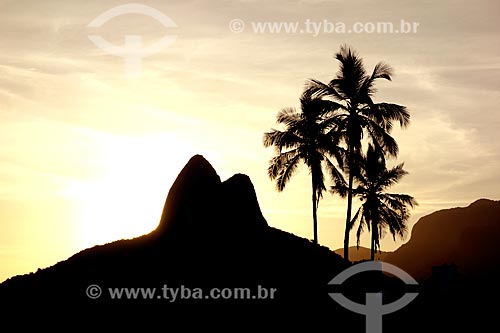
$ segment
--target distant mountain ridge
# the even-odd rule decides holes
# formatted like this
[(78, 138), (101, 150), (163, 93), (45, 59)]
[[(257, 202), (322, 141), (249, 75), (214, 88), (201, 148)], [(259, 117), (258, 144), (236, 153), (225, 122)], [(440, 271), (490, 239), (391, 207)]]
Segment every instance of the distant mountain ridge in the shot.
[(404, 269), (411, 274), (418, 278), (426, 278), (430, 276), (432, 267), (445, 264), (455, 264), (462, 273), (476, 275), (487, 274), (498, 270), (500, 266), (500, 248), (497, 244), (500, 240), (500, 201), (485, 199), (480, 199), (465, 207), (460, 207), (441, 210), (421, 218), (414, 226), (409, 241), (393, 252), (387, 254), (384, 260)]
[[(431, 277), (433, 267), (443, 265), (456, 265), (458, 270), (465, 274), (488, 274), (500, 268), (500, 248), (497, 244), (500, 240), (500, 201), (485, 199), (480, 199), (465, 207), (459, 207), (440, 210), (420, 218), (413, 227), (410, 240), (394, 251), (376, 253), (376, 260), (386, 261), (402, 268), (416, 278), (421, 279), (427, 279)], [(358, 249), (354, 246), (349, 248), (349, 259), (353, 262), (370, 259), (370, 249), (362, 247)], [(336, 249), (335, 253), (342, 255), (344, 249)]]

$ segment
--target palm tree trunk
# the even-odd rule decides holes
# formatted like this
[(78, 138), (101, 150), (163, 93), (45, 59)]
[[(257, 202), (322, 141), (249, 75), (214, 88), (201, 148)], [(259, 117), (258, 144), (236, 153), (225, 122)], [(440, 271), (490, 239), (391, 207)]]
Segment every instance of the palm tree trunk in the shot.
[(349, 147), (349, 155), (348, 159), (349, 171), (348, 192), (347, 199), (347, 209), (346, 220), (344, 240), (344, 258), (349, 261), (349, 256), (348, 252), (349, 248), (349, 240), (350, 230), (349, 226), (351, 221), (352, 207), (352, 191), (354, 175), (352, 171), (353, 169), (353, 159), (352, 155), (353, 153), (353, 149)]
[(312, 193), (313, 213), (313, 231), (314, 243), (317, 244), (318, 244), (317, 226), (317, 204), (316, 189), (314, 179), (314, 175), (312, 175)]
[(372, 222), (371, 239), (371, 257), (370, 255), (371, 261), (374, 261), (375, 257), (375, 223)]

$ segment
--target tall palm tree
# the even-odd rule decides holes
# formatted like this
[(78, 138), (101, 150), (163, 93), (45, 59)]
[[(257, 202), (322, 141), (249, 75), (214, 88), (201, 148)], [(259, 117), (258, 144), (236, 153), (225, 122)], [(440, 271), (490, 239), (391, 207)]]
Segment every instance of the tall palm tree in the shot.
[(330, 159), (334, 157), (337, 163), (342, 163), (345, 153), (344, 149), (336, 145), (328, 134), (332, 126), (331, 118), (334, 108), (330, 101), (312, 97), (311, 91), (306, 90), (300, 98), (301, 110), (297, 111), (293, 108), (284, 108), (277, 114), (277, 124), (284, 126), (284, 130), (273, 129), (269, 132), (265, 133), (263, 142), (265, 147), (275, 146), (277, 154), (269, 161), (268, 174), (271, 179), (276, 181), (276, 187), (278, 191), (283, 191), (286, 185), (301, 163), (305, 164), (310, 170), (312, 190), (312, 206), (314, 243), (318, 244), (317, 225), (317, 208), (323, 193), (326, 189), (323, 168), (328, 172), (333, 183), (339, 186), (345, 182), (342, 174)]
[(355, 51), (343, 45), (335, 56), (340, 64), (339, 70), (334, 78), (328, 84), (317, 80), (310, 80), (308, 86), (314, 97), (330, 100), (332, 107), (337, 112), (331, 113), (333, 120), (330, 120), (336, 124), (335, 130), (331, 133), (333, 142), (342, 142), (346, 145), (347, 153), (346, 172), (348, 176), (347, 207), (344, 241), (344, 258), (348, 260), (349, 234), (349, 226), (351, 221), (353, 188), (356, 155), (361, 154), (363, 138), (367, 138), (376, 148), (391, 156), (397, 156), (398, 146), (395, 140), (390, 134), (394, 121), (399, 122), (401, 127), (409, 126), (410, 115), (405, 107), (397, 104), (385, 103), (374, 103), (372, 99), (375, 92), (375, 81), (379, 79), (391, 80), (392, 70), (390, 66), (382, 62), (378, 63), (371, 74), (367, 73), (362, 60)]
[[(353, 194), (358, 195), (363, 202), (351, 221), (349, 231), (353, 227), (356, 222), (359, 222), (357, 233), (357, 246), (359, 247), (360, 236), (365, 227), (371, 232), (371, 260), (374, 260), (375, 252), (380, 249), (380, 239), (387, 228), (395, 239), (396, 235), (402, 238), (405, 236), (407, 229), (406, 223), (410, 215), (408, 210), (418, 204), (412, 196), (405, 194), (398, 194), (386, 192), (389, 187), (397, 183), (407, 172), (403, 169), (404, 163), (398, 165), (390, 169), (387, 169), (384, 154), (369, 144), (366, 156), (361, 157), (358, 161), (359, 165), (355, 176), (358, 186), (352, 189)], [(337, 188), (335, 192), (339, 192)]]

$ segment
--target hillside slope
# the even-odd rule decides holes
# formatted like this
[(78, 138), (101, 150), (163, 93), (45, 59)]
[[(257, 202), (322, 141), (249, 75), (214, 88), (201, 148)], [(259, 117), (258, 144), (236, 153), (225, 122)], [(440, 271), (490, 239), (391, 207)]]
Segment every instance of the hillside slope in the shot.
[[(236, 316), (249, 320), (258, 314), (281, 313), (309, 323), (309, 318), (317, 317), (313, 324), (326, 323), (331, 316), (341, 319), (346, 317), (327, 293), (328, 281), (349, 265), (342, 258), (325, 247), (313, 244), (307, 240), (269, 226), (261, 213), (253, 185), (246, 175), (237, 174), (222, 183), (214, 168), (201, 156), (197, 155), (190, 160), (180, 173), (169, 192), (158, 228), (150, 234), (127, 240), (122, 240), (86, 249), (64, 261), (31, 274), (11, 278), (0, 285), (0, 308), (16, 313), (63, 313), (78, 321), (82, 314), (95, 316), (105, 314), (111, 318), (156, 318), (153, 322), (162, 321), (166, 312), (172, 320), (179, 318), (200, 318), (210, 314), (211, 320)], [(132, 299), (114, 299), (108, 288), (155, 288), (154, 295), (145, 299), (140, 294)], [(223, 289), (247, 288), (251, 294), (250, 299), (213, 299), (209, 294), (214, 288)], [(199, 289), (204, 293), (202, 298), (166, 299), (162, 289), (166, 287)], [(99, 298), (89, 297), (87, 288), (92, 285), (100, 287), (102, 293)], [(271, 299), (270, 292), (272, 287), (275, 291)], [(90, 296), (96, 296), (93, 289)], [(195, 325), (196, 321), (186, 321)]]
[(490, 275), (498, 271), (500, 264), (500, 248), (498, 244), (500, 240), (500, 201), (495, 201), (484, 199), (480, 199), (466, 207), (461, 207), (441, 210), (421, 218), (413, 228), (410, 240), (395, 251), (386, 255), (385, 260), (404, 269), (416, 278), (429, 278), (432, 272), (432, 267), (447, 264), (452, 264), (456, 265), (460, 273), (470, 276)]

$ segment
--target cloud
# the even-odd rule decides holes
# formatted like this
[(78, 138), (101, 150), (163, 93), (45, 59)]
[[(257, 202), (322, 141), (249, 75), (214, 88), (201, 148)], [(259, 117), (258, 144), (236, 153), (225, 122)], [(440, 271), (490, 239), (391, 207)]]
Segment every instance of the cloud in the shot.
[[(278, 194), (265, 172), (271, 152), (262, 148), (262, 133), (274, 125), (276, 112), (283, 107), (296, 106), (306, 78), (330, 80), (339, 67), (333, 56), (343, 42), (359, 50), (369, 70), (381, 59), (392, 65), (396, 72), (393, 82), (379, 82), (376, 100), (405, 104), (412, 113), (412, 125), (405, 131), (394, 130), (401, 150), (398, 162), (405, 161), (409, 174), (395, 190), (413, 194), (422, 203), (414, 215), (457, 204), (465, 204), (481, 196), (499, 199), (500, 157), (498, 101), (500, 97), (498, 43), (499, 24), (496, 16), (500, 5), (495, 1), (470, 2), (466, 1), (387, 1), (380, 3), (365, 0), (352, 2), (328, 1), (237, 1), (149, 1), (145, 3), (165, 13), (177, 23), (178, 29), (168, 31), (147, 17), (128, 15), (114, 19), (99, 29), (86, 27), (92, 19), (122, 1), (2, 1), (0, 13), (0, 137), (5, 144), (1, 148), (0, 180), (4, 193), (25, 194), (33, 183), (39, 193), (51, 193), (79, 177), (99, 178), (108, 167), (103, 151), (118, 149), (117, 160), (126, 159), (125, 145), (133, 145), (132, 152), (152, 163), (155, 155), (141, 147), (147, 144), (167, 145), (167, 151), (174, 151), (164, 133), (190, 153), (207, 153), (224, 179), (240, 171), (250, 175), (270, 224), (310, 237), (310, 183), (306, 169), (294, 178), (285, 192)], [(251, 31), (251, 21), (282, 21), (303, 23), (307, 19), (348, 23), (386, 21), (397, 23), (402, 19), (421, 23), (417, 34), (320, 34), (316, 37), (305, 34), (256, 34)], [(125, 34), (138, 33), (147, 44), (167, 33), (178, 34), (176, 42), (162, 52), (143, 60), (143, 76), (132, 80), (125, 78), (123, 60), (98, 50), (87, 37), (90, 32), (99, 34), (119, 46)], [(320, 222), (329, 235), (322, 238), (331, 248), (341, 246), (345, 202), (327, 197), (320, 205)], [(247, 23), (245, 32), (236, 35), (229, 30), (229, 20), (241, 18)]]

